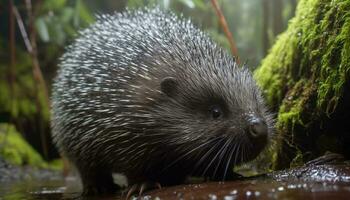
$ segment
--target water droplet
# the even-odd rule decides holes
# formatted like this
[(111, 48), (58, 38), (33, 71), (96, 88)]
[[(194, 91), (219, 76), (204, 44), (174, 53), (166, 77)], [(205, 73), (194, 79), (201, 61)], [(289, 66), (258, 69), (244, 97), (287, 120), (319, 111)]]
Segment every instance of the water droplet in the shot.
[(262, 194), (258, 191), (254, 191), (256, 192), (254, 193), (256, 197), (260, 196)]
[(178, 194), (177, 192), (177, 197), (180, 198), (184, 197), (183, 196), (183, 193), (179, 192)]
[[(152, 199), (150, 195), (145, 195), (147, 196), (143, 196), (142, 199), (143, 200), (151, 200)], [(138, 199), (137, 197), (136, 199)]]
[(208, 195), (210, 200), (217, 200), (217, 196), (214, 194), (210, 194)]
[(247, 191), (246, 194), (247, 198), (248, 197), (252, 195), (252, 192), (251, 191)]
[(238, 194), (238, 191), (236, 190), (234, 190), (229, 193), (235, 195)]
[(289, 189), (293, 189), (297, 188), (297, 186), (292, 184), (293, 185), (288, 185), (287, 188)]
[(234, 196), (231, 196), (227, 195), (229, 196), (224, 196), (224, 200), (234, 200), (238, 197)]

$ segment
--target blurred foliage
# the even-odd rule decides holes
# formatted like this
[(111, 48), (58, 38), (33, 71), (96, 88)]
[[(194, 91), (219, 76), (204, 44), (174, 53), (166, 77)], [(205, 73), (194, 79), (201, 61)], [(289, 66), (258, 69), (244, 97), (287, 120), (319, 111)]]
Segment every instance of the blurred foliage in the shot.
[(24, 165), (28, 165), (36, 167), (55, 169), (62, 169), (62, 162), (58, 160), (55, 160), (49, 163), (44, 161), (40, 154), (33, 149), (31, 145), (27, 143), (20, 133), (16, 130), (14, 126), (9, 124), (4, 123), (0, 123), (0, 156), (2, 157), (12, 164), (23, 166)]
[(41, 41), (49, 43), (56, 45), (63, 46), (67, 44), (71, 38), (75, 36), (77, 31), (91, 23), (94, 22), (94, 18), (86, 6), (81, 0), (77, 0), (72, 3), (72, 1), (62, 0), (46, 0), (39, 8), (39, 15), (36, 19), (35, 23), (37, 31), (40, 37)]
[[(259, 63), (261, 59), (265, 56), (262, 43), (263, 41), (262, 32), (266, 30), (269, 34), (269, 45), (272, 45), (277, 35), (273, 35), (272, 24), (273, 19), (272, 13), (267, 13), (270, 15), (269, 20), (268, 27), (262, 27), (262, 16), (264, 11), (262, 8), (262, 0), (239, 0), (235, 1), (229, 0), (218, 0), (219, 3), (227, 21), (236, 43), (241, 60), (245, 60), (249, 61), (248, 65), (254, 69)], [(181, 13), (184, 17), (189, 18), (199, 27), (206, 32), (217, 42), (223, 47), (229, 50), (229, 44), (219, 24), (218, 19), (211, 4), (210, 0), (130, 0), (126, 2), (129, 8), (137, 8), (147, 6), (159, 6), (165, 9), (169, 9), (179, 14)], [(282, 2), (283, 10), (281, 10), (282, 16), (282, 24), (280, 25), (283, 29), (287, 27), (288, 21), (294, 14), (295, 5), (293, 4), (293, 0), (277, 0)], [(272, 1), (268, 1), (272, 11), (274, 10), (274, 4)]]
[[(18, 28), (16, 19), (13, 24), (16, 29), (15, 34), (15, 43), (12, 47), (8, 38), (0, 38), (0, 57), (4, 62), (0, 62), (0, 122), (7, 122), (14, 123), (18, 129), (34, 146), (39, 151), (47, 158), (57, 155), (49, 143), (50, 139), (49, 128), (49, 107), (43, 95), (43, 91), (37, 91), (38, 86), (33, 77), (33, 58), (24, 46), (22, 35)], [(33, 1), (34, 27), (37, 34), (37, 49), (39, 64), (43, 72), (48, 85), (49, 86), (56, 69), (57, 61), (58, 57), (62, 54), (64, 47), (71, 42), (76, 35), (78, 31), (87, 26), (94, 21), (93, 15), (81, 0), (74, 1), (62, 0), (47, 0), (43, 2)], [(14, 1), (14, 5), (18, 9), (26, 29), (26, 33), (30, 38), (30, 23), (26, 7), (23, 1)], [(10, 19), (9, 12), (0, 12), (1, 36), (9, 36)], [(15, 48), (15, 55), (11, 55), (9, 49)], [(15, 58), (14, 63), (11, 63), (11, 56)]]
[[(8, 113), (14, 118), (23, 117), (31, 117), (37, 110), (31, 99), (33, 99), (34, 95), (32, 91), (34, 87), (33, 79), (31, 72), (31, 59), (29, 55), (24, 52), (21, 52), (16, 55), (19, 63), (16, 67), (16, 81), (12, 88), (8, 81), (7, 66), (0, 62), (0, 93), (1, 111)], [(10, 98), (13, 92), (17, 98)]]

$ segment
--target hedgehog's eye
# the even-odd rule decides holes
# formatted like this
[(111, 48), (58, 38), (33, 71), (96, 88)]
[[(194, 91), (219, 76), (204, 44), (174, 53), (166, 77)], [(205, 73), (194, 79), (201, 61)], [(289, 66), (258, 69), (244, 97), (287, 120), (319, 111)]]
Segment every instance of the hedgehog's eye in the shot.
[(215, 119), (219, 118), (222, 114), (222, 111), (220, 107), (216, 105), (214, 106), (210, 109), (210, 110), (212, 118)]

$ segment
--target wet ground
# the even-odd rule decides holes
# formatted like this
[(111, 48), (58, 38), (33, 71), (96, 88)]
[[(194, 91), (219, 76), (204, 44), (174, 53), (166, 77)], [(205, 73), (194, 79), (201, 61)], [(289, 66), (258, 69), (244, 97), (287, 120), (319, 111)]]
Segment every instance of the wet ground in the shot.
[(161, 191), (155, 191), (144, 197), (144, 199), (153, 199), (157, 198), (164, 199), (208, 199), (212, 200), (221, 199), (227, 200), (242, 199), (326, 199), (350, 199), (350, 186), (347, 184), (339, 184), (316, 182), (311, 183), (297, 182), (283, 182), (267, 180), (260, 180), (256, 181), (231, 182), (223, 183), (211, 183), (176, 187), (164, 189)]
[(197, 184), (182, 186), (178, 186), (150, 192), (146, 195), (142, 199), (208, 199), (212, 200), (221, 199), (227, 200), (246, 199), (327, 199), (350, 199), (350, 165), (346, 164), (342, 164), (340, 165), (311, 165), (293, 169), (275, 172), (270, 174), (245, 180), (233, 181), (234, 182)]
[[(280, 171), (248, 180), (240, 180), (229, 182), (211, 182), (199, 184), (182, 185), (173, 187), (164, 188), (146, 193), (137, 199), (158, 199), (208, 199), (212, 200), (221, 199), (227, 200), (244, 199), (337, 199), (350, 199), (350, 164), (343, 164), (341, 165), (315, 165), (302, 167), (291, 170)], [(125, 199), (125, 196), (113, 195), (101, 197), (89, 198), (82, 198), (79, 193), (80, 189), (79, 183), (77, 179), (71, 177), (63, 179), (61, 175), (56, 172), (50, 172), (46, 170), (33, 173), (29, 173), (27, 168), (26, 174), (31, 174), (31, 176), (18, 178), (22, 172), (15, 168), (11, 167), (12, 172), (5, 177), (4, 173), (0, 174), (1, 179), (0, 186), (0, 198), (5, 200), (30, 199), (94, 199), (99, 200), (106, 199)]]

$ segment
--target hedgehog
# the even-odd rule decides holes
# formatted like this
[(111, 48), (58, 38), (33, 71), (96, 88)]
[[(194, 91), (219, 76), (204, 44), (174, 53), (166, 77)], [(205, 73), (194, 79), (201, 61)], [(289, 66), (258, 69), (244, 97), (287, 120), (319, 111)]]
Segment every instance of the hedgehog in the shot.
[(79, 36), (67, 49), (61, 59), (57, 75), (52, 88), (52, 138), (61, 153), (70, 160), (79, 172), (83, 187), (83, 194), (88, 195), (120, 191), (121, 187), (113, 182), (112, 172), (125, 175), (130, 186), (145, 183), (158, 183), (162, 186), (181, 184), (189, 177), (204, 177), (213, 180), (228, 180), (234, 177), (233, 167), (255, 159), (269, 143), (273, 129), (272, 117), (265, 104), (260, 90), (248, 69), (238, 65), (230, 54), (213, 42), (208, 35), (194, 26), (191, 21), (175, 15), (170, 11), (165, 11), (158, 8), (148, 8), (98, 16), (94, 24), (80, 32)]

